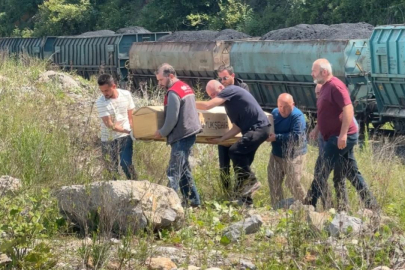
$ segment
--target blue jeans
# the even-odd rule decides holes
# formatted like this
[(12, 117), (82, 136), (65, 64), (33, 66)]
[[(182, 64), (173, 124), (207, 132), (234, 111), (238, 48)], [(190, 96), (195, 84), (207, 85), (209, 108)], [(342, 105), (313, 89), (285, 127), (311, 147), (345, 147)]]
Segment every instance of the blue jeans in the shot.
[(322, 134), (319, 131), (318, 138), (318, 145), (319, 155), (321, 155), (325, 147), (326, 143), (323, 138)]
[[(374, 209), (378, 207), (375, 199), (368, 187), (358, 168), (354, 155), (353, 147), (357, 144), (358, 134), (356, 133), (347, 137), (347, 146), (343, 149), (339, 149), (337, 145), (337, 136), (330, 137), (326, 143), (323, 151), (316, 161), (314, 177), (315, 177), (307, 194), (306, 203), (314, 206), (315, 207), (319, 198), (322, 197), (324, 203), (324, 207), (328, 207), (327, 203), (329, 202), (329, 193), (327, 189), (327, 180), (332, 170), (334, 169), (334, 185), (337, 194), (338, 200), (345, 197), (345, 176), (349, 180), (356, 189), (360, 196), (366, 208)], [(338, 208), (347, 208), (344, 201), (338, 201)]]
[(192, 176), (189, 162), (189, 158), (191, 151), (191, 149), (194, 144), (196, 140), (196, 135), (192, 135), (171, 144), (171, 152), (169, 164), (167, 171), (167, 176), (169, 180), (169, 187), (173, 189), (177, 192), (180, 188), (185, 204), (189, 204), (193, 206), (197, 206), (201, 204), (199, 195)]
[(121, 166), (128, 180), (137, 180), (137, 174), (132, 163), (133, 147), (133, 142), (130, 136), (126, 136), (114, 140), (106, 142), (102, 142), (102, 153), (105, 166), (108, 171), (112, 176), (114, 180), (117, 180), (118, 170), (118, 158), (119, 156)]

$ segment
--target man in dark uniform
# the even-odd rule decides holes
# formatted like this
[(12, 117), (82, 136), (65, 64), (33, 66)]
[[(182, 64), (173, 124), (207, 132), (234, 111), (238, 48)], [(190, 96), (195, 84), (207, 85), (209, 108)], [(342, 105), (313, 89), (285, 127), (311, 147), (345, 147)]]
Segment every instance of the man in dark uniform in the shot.
[[(218, 145), (219, 166), (220, 168), (220, 178), (225, 192), (229, 192), (230, 180), (230, 163), (231, 159), (228, 152), (229, 152), (230, 146)], [(249, 91), (248, 85), (238, 78), (235, 78), (235, 74), (232, 66), (228, 66), (222, 65), (217, 69), (218, 77), (218, 81), (221, 82), (224, 87), (231, 85), (235, 85), (240, 87), (248, 91)]]

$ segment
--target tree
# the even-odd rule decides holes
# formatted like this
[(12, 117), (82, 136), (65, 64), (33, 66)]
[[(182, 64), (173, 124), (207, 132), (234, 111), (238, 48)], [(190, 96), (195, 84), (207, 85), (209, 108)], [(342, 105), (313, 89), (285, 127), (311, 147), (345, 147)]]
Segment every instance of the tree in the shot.
[(96, 29), (105, 29), (116, 30), (123, 27), (132, 26), (136, 25), (138, 19), (142, 9), (146, 3), (145, 4), (145, 0), (110, 0), (93, 6), (97, 10), (96, 21)]
[(14, 32), (14, 34), (18, 36), (24, 31), (25, 33), (28, 32), (24, 29), (32, 29), (34, 25), (34, 21), (33, 19), (38, 10), (38, 5), (44, 1), (42, 0), (2, 0), (0, 3), (0, 36), (12, 36)]
[[(151, 0), (142, 10), (137, 24), (144, 26), (152, 31), (175, 31), (180, 30), (207, 29), (208, 27), (208, 21), (204, 19), (214, 14), (219, 13), (220, 8), (217, 0), (181, 0), (173, 1)], [(202, 17), (201, 23), (195, 24), (194, 20), (186, 19), (189, 15)]]
[(272, 30), (286, 27), (295, 23), (290, 21), (293, 19), (292, 14), (294, 7), (296, 1), (292, 0), (252, 0), (251, 3), (253, 9), (253, 13), (252, 20), (248, 21), (246, 28), (247, 33), (254, 36), (260, 36)]
[(247, 25), (252, 22), (253, 14), (253, 9), (246, 4), (247, 3), (242, 3), (238, 0), (220, 0), (218, 2), (220, 10), (218, 13), (211, 16), (210, 28), (215, 30), (228, 29), (233, 29), (244, 32), (247, 30)]
[(72, 35), (79, 34), (86, 31), (92, 30), (95, 25), (91, 23), (94, 19), (93, 12), (93, 8), (89, 0), (80, 0), (76, 1), (62, 0), (48, 0), (39, 6), (38, 20), (35, 25), (34, 33), (36, 36), (55, 35)]

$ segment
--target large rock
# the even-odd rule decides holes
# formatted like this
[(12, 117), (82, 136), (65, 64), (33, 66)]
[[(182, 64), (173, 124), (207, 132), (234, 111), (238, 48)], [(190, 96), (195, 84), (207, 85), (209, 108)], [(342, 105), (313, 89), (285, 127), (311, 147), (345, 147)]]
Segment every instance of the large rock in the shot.
[(56, 195), (58, 199), (60, 210), (75, 223), (79, 225), (82, 229), (99, 227), (105, 233), (112, 230), (124, 233), (129, 229), (134, 231), (144, 228), (148, 225), (153, 229), (168, 228), (179, 228), (181, 223), (184, 219), (184, 211), (181, 205), (181, 201), (175, 191), (170, 188), (145, 181), (128, 181), (118, 181), (96, 182), (86, 186), (82, 185), (66, 186), (61, 189)]
[(328, 228), (329, 233), (333, 236), (337, 236), (341, 233), (347, 234), (348, 233), (356, 234), (359, 233), (362, 227), (362, 223), (361, 219), (355, 217), (349, 216), (344, 213), (340, 213), (342, 214), (336, 214), (336, 215), (330, 224)]
[(62, 88), (66, 88), (69, 89), (74, 88), (78, 88), (81, 86), (80, 85), (75, 79), (70, 76), (66, 74), (53, 71), (48, 71), (41, 74), (38, 80), (38, 82), (43, 83), (47, 83), (52, 82), (60, 84)]
[(0, 177), (0, 196), (2, 196), (6, 194), (6, 193), (15, 192), (21, 188), (21, 182), (19, 179), (11, 177), (11, 176), (6, 175)]
[(254, 215), (254, 216), (233, 224), (224, 230), (223, 236), (224, 235), (225, 236), (232, 241), (235, 241), (239, 239), (243, 233), (247, 235), (247, 234), (251, 234), (255, 233), (259, 230), (263, 223), (262, 219), (260, 215)]

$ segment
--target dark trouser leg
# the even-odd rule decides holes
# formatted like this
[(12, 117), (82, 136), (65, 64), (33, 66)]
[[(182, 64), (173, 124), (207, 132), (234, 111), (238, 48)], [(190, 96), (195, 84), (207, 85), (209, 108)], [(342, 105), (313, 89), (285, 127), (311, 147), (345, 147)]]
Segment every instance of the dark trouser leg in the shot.
[(171, 154), (169, 164), (167, 171), (167, 175), (169, 180), (169, 186), (177, 192), (180, 187), (180, 190), (186, 203), (189, 199), (191, 204), (196, 205), (200, 205), (200, 198), (193, 180), (188, 160), (189, 154), (197, 136), (193, 135), (178, 141), (171, 144)]
[(137, 180), (138, 177), (133, 164), (132, 165), (133, 147), (133, 142), (130, 136), (125, 136), (127, 137), (120, 138), (118, 139), (118, 143), (120, 158), (120, 164), (128, 180)]
[(328, 208), (330, 199), (327, 184), (327, 180), (334, 166), (339, 155), (339, 150), (337, 147), (337, 137), (331, 137), (326, 143), (322, 155), (318, 156), (315, 167), (314, 178), (305, 200), (305, 203), (313, 205), (315, 208), (319, 198), (322, 197), (324, 208)]
[[(242, 187), (248, 180), (253, 182), (257, 182), (256, 176), (252, 171), (250, 167), (254, 159), (255, 154), (260, 145), (268, 138), (270, 130), (269, 126), (248, 131), (242, 136), (241, 140), (236, 143), (230, 147), (229, 151), (229, 155), (233, 163), (234, 168), (235, 172), (236, 181), (235, 190), (238, 194)], [(253, 203), (251, 196), (245, 196), (241, 199), (246, 201), (246, 203)]]
[(333, 181), (336, 194), (337, 204), (336, 206), (335, 206), (338, 211), (347, 211), (348, 203), (348, 196), (347, 192), (345, 179), (347, 170), (344, 169), (344, 167), (342, 168), (345, 159), (343, 157), (339, 157), (339, 158), (335, 165)]
[(356, 189), (360, 196), (366, 208), (373, 209), (378, 209), (378, 205), (375, 198), (369, 189), (363, 177), (358, 169), (357, 163), (355, 158), (353, 149), (354, 143), (348, 150), (345, 156), (346, 162), (345, 167), (347, 171), (346, 176), (348, 179)]
[(337, 137), (333, 137), (328, 140), (323, 157), (325, 161), (329, 160), (325, 167), (329, 167), (328, 169), (324, 169), (322, 174), (322, 168), (320, 169), (318, 165), (319, 157), (318, 158), (315, 170), (315, 178), (308, 193), (306, 201), (315, 206), (318, 198), (321, 196), (323, 189), (325, 189), (327, 179), (329, 175), (331, 168), (335, 169), (336, 178), (334, 176), (334, 183), (337, 188), (336, 192), (339, 200), (339, 207), (346, 208), (346, 205), (341, 205), (346, 203), (347, 199), (344, 181), (344, 177), (346, 176), (356, 189), (360, 195), (367, 208), (376, 208), (378, 207), (374, 197), (369, 190), (361, 174), (358, 170), (357, 163), (354, 157), (353, 148), (357, 141), (358, 134), (351, 135), (348, 135), (347, 142), (347, 146), (341, 150), (337, 148)]
[(194, 144), (196, 139), (195, 135), (189, 137), (184, 139), (183, 145), (184, 149), (184, 155), (183, 172), (181, 176), (180, 183), (180, 188), (183, 195), (192, 206), (196, 206), (201, 204), (199, 195), (191, 172), (191, 168), (189, 162), (189, 158), (191, 151), (191, 149)]
[(218, 145), (219, 166), (220, 168), (220, 177), (222, 185), (225, 191), (228, 191), (230, 186), (230, 158), (228, 152), (230, 148), (230, 146), (228, 146)]
[(109, 175), (113, 180), (117, 180), (118, 170), (118, 145), (117, 140), (112, 140), (114, 141), (102, 142), (102, 155), (105, 169), (108, 171)]

